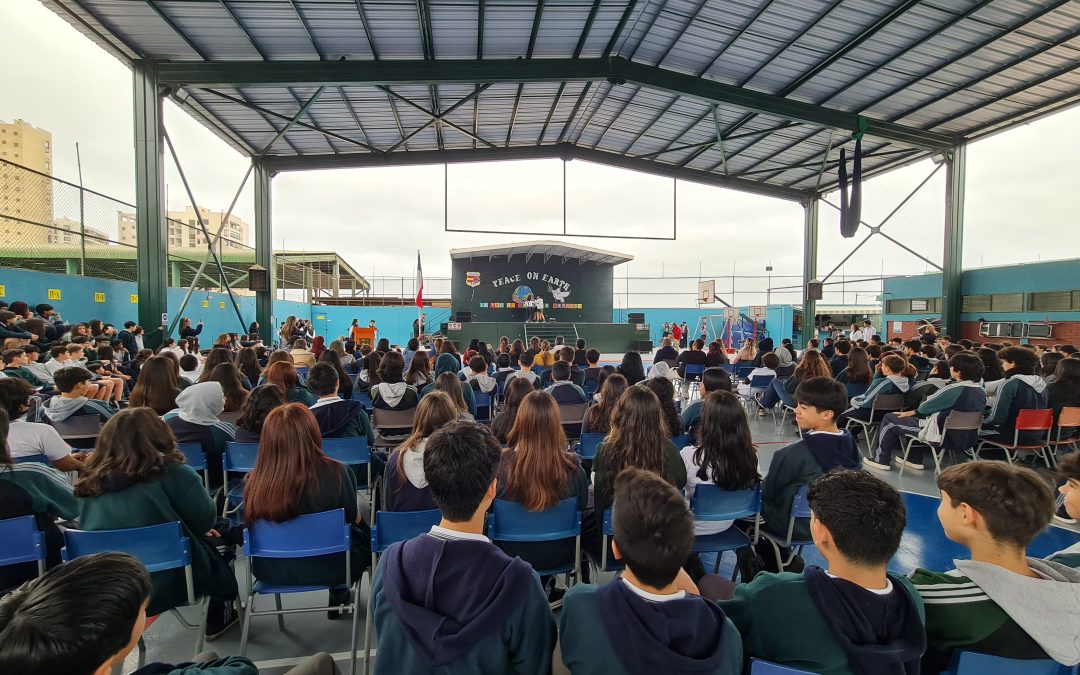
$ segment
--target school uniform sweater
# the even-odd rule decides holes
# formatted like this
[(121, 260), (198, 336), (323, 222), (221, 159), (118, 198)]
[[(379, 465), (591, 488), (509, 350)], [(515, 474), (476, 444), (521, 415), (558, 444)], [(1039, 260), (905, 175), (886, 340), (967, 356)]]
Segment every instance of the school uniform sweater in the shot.
[[(986, 392), (979, 383), (968, 381), (959, 381), (950, 384), (930, 395), (918, 407), (916, 413), (919, 420), (927, 420), (920, 425), (936, 425), (939, 433), (943, 431), (948, 414), (953, 410), (961, 412), (981, 412), (985, 409), (986, 399)], [(970, 431), (950, 431), (948, 436), (944, 438), (945, 448), (959, 450), (973, 448), (978, 442), (978, 429)]]
[(186, 662), (177, 664), (153, 663), (145, 665), (132, 673), (132, 675), (258, 675), (259, 670), (250, 659), (239, 656), (228, 656), (205, 662)]
[(809, 567), (806, 573), (761, 573), (750, 582), (736, 587), (733, 599), (718, 603), (739, 631), (746, 658), (754, 657), (822, 675), (861, 675), (918, 674), (919, 658), (925, 646), (923, 603), (909, 580), (899, 575), (887, 575), (892, 588), (890, 593), (879, 595), (844, 580), (829, 577), (821, 568)]
[[(64, 544), (62, 533), (54, 521), (58, 518), (73, 520), (78, 514), (78, 505), (66, 476), (50, 466), (36, 462), (25, 462), (0, 467), (0, 520), (33, 514), (38, 529), (45, 535), (47, 568), (61, 563), (60, 550)], [(9, 588), (38, 575), (36, 562), (0, 567), (0, 590)]]
[(113, 409), (104, 403), (96, 400), (91, 400), (86, 397), (67, 398), (56, 396), (44, 402), (38, 411), (38, 421), (46, 423), (62, 422), (71, 418), (79, 416), (96, 415), (102, 423), (106, 422), (116, 413)]
[[(804, 432), (802, 439), (778, 451), (773, 458), (763, 484), (762, 516), (764, 529), (777, 536), (786, 537), (793, 500), (799, 489), (833, 468), (840, 467), (856, 470), (861, 467), (861, 455), (854, 440), (848, 432), (842, 431), (838, 433)], [(796, 519), (792, 539), (799, 540), (810, 540), (809, 519)]]
[(834, 377), (847, 368), (848, 364), (848, 356), (846, 355), (838, 355), (831, 359), (829, 363)]
[(310, 390), (303, 386), (297, 386), (288, 390), (286, 397), (287, 402), (292, 403), (301, 403), (306, 406), (312, 406), (318, 399)]
[[(611, 505), (613, 486), (616, 475), (608, 475), (612, 472), (608, 467), (608, 460), (605, 451), (605, 443), (601, 442), (597, 447), (597, 452), (593, 465), (594, 500), (596, 513), (600, 514)], [(665, 449), (667, 460), (667, 478), (674, 486), (681, 490), (685, 487), (687, 479), (685, 466), (682, 460), (679, 449), (669, 440)]]
[(31, 371), (24, 367), (8, 367), (3, 369), (4, 375), (8, 377), (22, 379), (26, 381), (35, 387), (49, 387), (48, 383), (34, 375)]
[(348, 438), (363, 437), (367, 438), (370, 448), (375, 439), (368, 415), (359, 401), (351, 400), (344, 400), (338, 397), (320, 399), (314, 404), (310, 408), (315, 417), (318, 424), (323, 438)]
[(464, 535), (435, 528), (431, 532), (391, 546), (382, 557), (372, 580), (370, 605), (379, 643), (374, 663), (375, 671), (403, 675), (437, 673), (444, 675), (486, 673), (529, 675), (549, 675), (557, 634), (555, 622), (537, 575), (526, 562), (508, 556), (480, 535)]
[(865, 393), (851, 398), (851, 408), (858, 409), (871, 410), (875, 398), (882, 394), (906, 394), (911, 387), (912, 381), (902, 376), (892, 376), (886, 377), (876, 376)]
[(566, 593), (559, 623), (562, 660), (574, 675), (606, 675), (612, 673), (625, 673), (629, 675), (652, 675), (656, 673), (698, 673), (712, 675), (739, 675), (742, 671), (743, 653), (739, 632), (716, 604), (702, 597), (681, 592), (666, 596), (656, 596), (631, 586), (624, 578), (604, 585), (578, 584)]
[[(1035, 375), (1015, 375), (1007, 374), (1005, 381), (997, 390), (990, 409), (984, 416), (983, 428), (997, 435), (999, 439), (1010, 444), (1014, 441), (1015, 423), (1021, 409), (1046, 409), (1049, 404), (1048, 387), (1043, 379)], [(1043, 431), (1024, 431), (1019, 434), (1019, 444), (1037, 444), (1041, 442)]]
[(226, 443), (235, 440), (235, 427), (230, 423), (219, 421), (212, 425), (203, 425), (183, 420), (179, 416), (179, 410), (174, 410), (163, 415), (163, 419), (173, 432), (179, 443), (199, 443), (207, 457), (207, 463), (211, 486), (216, 487), (222, 485), (223, 481), (222, 466), (222, 456), (225, 451)]
[(399, 471), (398, 466), (401, 448), (395, 449), (388, 458), (384, 473), (385, 502), (389, 511), (417, 511), (437, 509), (438, 507), (433, 498), (423, 468), (423, 454), (427, 439), (423, 439), (405, 451), (405, 456), (402, 462), (404, 471)]
[(1029, 557), (1026, 562), (1039, 579), (1019, 575), (996, 565), (968, 560), (955, 560), (956, 569), (944, 574), (917, 568), (909, 577), (925, 602), (928, 649), (923, 661), (924, 672), (939, 672), (947, 665), (953, 650), (962, 649), (1015, 659), (1052, 659), (1064, 665), (1080, 664), (1080, 641), (1076, 639), (1080, 610), (1080, 571), (1059, 563)]
[[(104, 530), (133, 528), (179, 521), (184, 534), (189, 540), (196, 597), (207, 596), (222, 600), (236, 599), (238, 593), (237, 582), (233, 571), (202, 536), (215, 526), (218, 509), (205, 491), (202, 480), (194, 470), (183, 464), (169, 464), (159, 476), (145, 482), (134, 482), (127, 476), (115, 475), (106, 477), (103, 482), (104, 494), (79, 499), (79, 527), (85, 530)], [(183, 570), (168, 570), (151, 574), (153, 588), (148, 613), (153, 615), (187, 603)]]
[(558, 405), (579, 405), (587, 402), (584, 392), (579, 386), (569, 381), (557, 381), (544, 390), (553, 397)]

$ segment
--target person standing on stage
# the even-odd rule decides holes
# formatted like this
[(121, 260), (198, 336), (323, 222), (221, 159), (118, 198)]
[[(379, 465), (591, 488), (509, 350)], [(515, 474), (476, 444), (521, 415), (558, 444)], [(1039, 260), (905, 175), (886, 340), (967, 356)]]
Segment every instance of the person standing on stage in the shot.
[(413, 337), (414, 337), (419, 339), (422, 334), (426, 334), (426, 314), (422, 313), (418, 319), (414, 320), (413, 325)]
[(545, 322), (546, 320), (544, 313), (544, 302), (541, 296), (534, 296), (535, 315), (534, 320), (538, 322)]
[(671, 326), (671, 333), (676, 345), (681, 348), (682, 342), (683, 333), (681, 328), (677, 322), (673, 322)]
[(688, 345), (689, 331), (687, 323), (684, 321), (681, 325), (681, 334), (680, 349), (686, 349)]

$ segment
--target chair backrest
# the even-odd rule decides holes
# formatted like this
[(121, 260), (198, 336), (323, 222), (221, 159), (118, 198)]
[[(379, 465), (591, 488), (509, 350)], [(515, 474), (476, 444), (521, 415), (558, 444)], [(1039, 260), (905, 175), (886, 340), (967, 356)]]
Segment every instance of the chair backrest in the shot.
[(687, 433), (672, 437), (671, 440), (675, 447), (680, 450), (685, 447), (691, 444), (690, 434)]
[(1018, 414), (1015, 425), (1015, 430), (1050, 430), (1053, 424), (1052, 409), (1021, 409)]
[(372, 426), (377, 429), (382, 428), (404, 428), (413, 426), (416, 409), (416, 407), (405, 410), (390, 410), (375, 408), (373, 412)]
[(750, 675), (812, 675), (811, 671), (806, 671), (793, 668), (751, 657)]
[(100, 433), (102, 425), (100, 418), (96, 414), (92, 415), (76, 415), (61, 421), (49, 421), (62, 438), (66, 440), (96, 438)]
[(240, 411), (234, 412), (223, 412), (218, 415), (218, 418), (220, 421), (235, 425), (240, 416)]
[(43, 533), (38, 530), (34, 516), (27, 515), (9, 519), (0, 520), (0, 567), (17, 564), (44, 560), (46, 551)]
[(736, 364), (736, 375), (740, 378), (744, 378), (748, 377), (751, 372), (756, 368), (752, 365), (746, 365)]
[(588, 407), (588, 404), (563, 404), (558, 406), (560, 419), (561, 424), (580, 424)]
[(584, 381), (583, 390), (585, 393), (587, 399), (591, 399), (593, 395), (595, 395), (598, 390), (599, 386), (597, 380), (593, 379), (588, 379)]
[(296, 367), (295, 370), (298, 376), (306, 379), (309, 373), (309, 368), (305, 367)]
[(792, 376), (796, 368), (796, 363), (791, 363), (783, 366), (779, 366), (775, 369), (776, 377), (781, 379), (785, 379)]
[(39, 453), (39, 454), (32, 455), (14, 458), (12, 459), (13, 463), (19, 464), (20, 463), (39, 463), (49, 465), (50, 463), (47, 456)]
[(65, 545), (61, 551), (63, 560), (68, 561), (89, 555), (105, 552), (123, 552), (138, 558), (150, 573), (190, 566), (191, 560), (189, 540), (184, 535), (179, 521), (128, 529), (86, 531), (69, 529), (64, 532)]
[(1080, 407), (1062, 407), (1057, 423), (1058, 428), (1065, 428), (1080, 427)]
[(808, 493), (809, 485), (803, 485), (798, 490), (793, 500), (790, 514), (792, 518), (809, 518), (811, 515), (811, 509), (807, 499)]
[(696, 378), (701, 376), (705, 369), (705, 364), (685, 364), (684, 373), (686, 379)]
[(581, 433), (576, 449), (577, 453), (582, 460), (592, 460), (595, 458), (599, 444), (603, 441), (605, 434), (597, 433)]
[(189, 467), (195, 470), (207, 470), (207, 462), (206, 455), (201, 443), (195, 442), (183, 442), (178, 444), (179, 451), (184, 455), (186, 463)]
[(864, 394), (869, 386), (865, 384), (850, 383), (846, 384), (847, 396), (850, 398)]
[(278, 558), (304, 558), (344, 552), (350, 550), (351, 529), (345, 521), (344, 509), (340, 508), (328, 511), (302, 515), (288, 521), (278, 523), (262, 520), (257, 521), (245, 528), (243, 550), (248, 557)]
[(903, 409), (904, 403), (904, 394), (877, 394), (872, 401), (872, 410), (876, 412), (893, 411), (899, 411)]
[[(491, 394), (474, 391), (474, 401), (477, 412), (476, 421), (488, 421), (491, 416), (491, 411), (492, 399)], [(484, 411), (483, 415), (480, 410)]]
[(749, 385), (751, 389), (764, 389), (770, 386), (772, 381), (776, 378), (772, 375), (759, 375), (751, 377)]
[(223, 454), (223, 467), (226, 472), (247, 473), (253, 470), (255, 464), (258, 451), (258, 443), (247, 443), (227, 442), (225, 451)]
[(717, 367), (731, 375), (735, 374), (736, 370), (736, 364), (727, 363), (723, 363), (718, 366)]
[(1068, 666), (1064, 666), (1050, 659), (1036, 660), (1027, 660), (1011, 659), (967, 651), (959, 650), (954, 653), (948, 670), (942, 675), (1070, 675), (1075, 673), (1075, 668)]
[(322, 438), (322, 451), (328, 457), (346, 465), (353, 465), (366, 464), (370, 462), (370, 450), (367, 438), (360, 435), (360, 437), (337, 438)]
[(693, 512), (695, 520), (708, 521), (726, 521), (749, 517), (756, 515), (760, 512), (761, 504), (761, 486), (749, 490), (732, 491), (726, 491), (713, 484), (700, 484), (695, 487), (695, 493), (690, 503), (690, 507)]
[(578, 509), (576, 498), (568, 498), (543, 511), (529, 512), (518, 502), (496, 499), (493, 503), (493, 511), (488, 518), (488, 537), (494, 541), (528, 542), (557, 540), (577, 537), (581, 532), (581, 515)]
[(983, 421), (983, 413), (980, 411), (974, 411), (966, 412), (955, 410), (951, 410), (946, 418), (944, 425), (944, 431), (967, 431), (980, 429)]
[(367, 410), (372, 410), (373, 406), (372, 400), (369, 391), (357, 389), (353, 390), (352, 399), (361, 402), (362, 406)]
[(437, 509), (432, 510), (396, 512), (390, 511), (378, 511), (375, 516), (374, 525), (371, 529), (371, 549), (374, 554), (381, 554), (392, 544), (402, 541), (406, 541), (429, 531), (432, 526), (438, 524), (441, 519), (441, 512)]

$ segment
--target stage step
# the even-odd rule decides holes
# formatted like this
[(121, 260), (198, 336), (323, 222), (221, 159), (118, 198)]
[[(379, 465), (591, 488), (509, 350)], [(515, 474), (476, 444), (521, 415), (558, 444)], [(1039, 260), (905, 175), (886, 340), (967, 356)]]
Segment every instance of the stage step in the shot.
[(562, 336), (566, 345), (573, 346), (576, 342), (578, 336), (576, 325), (571, 322), (528, 322), (524, 324), (524, 330), (526, 337), (526, 342), (530, 341), (532, 337), (536, 337), (541, 340), (546, 340), (552, 345), (554, 345), (556, 337)]

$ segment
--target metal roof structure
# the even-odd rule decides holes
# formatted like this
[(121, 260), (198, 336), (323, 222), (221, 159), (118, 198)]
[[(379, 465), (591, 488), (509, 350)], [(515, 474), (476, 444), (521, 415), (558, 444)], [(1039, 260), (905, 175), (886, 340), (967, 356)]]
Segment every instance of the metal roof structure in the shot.
[(534, 256), (543, 256), (545, 263), (552, 257), (562, 258), (563, 262), (576, 259), (581, 264), (592, 262), (598, 265), (616, 265), (634, 260), (633, 256), (590, 247), (567, 244), (562, 242), (538, 240), (491, 246), (453, 249), (449, 251), (451, 259), (458, 259), (506, 257), (508, 261), (514, 256), (519, 255), (524, 256), (526, 263)]
[(1080, 97), (1080, 3), (1067, 0), (368, 0), (41, 0), (95, 42), (128, 63), (155, 62), (157, 81), (198, 120), (242, 154), (264, 157), (272, 171), (300, 169), (557, 157), (586, 160), (798, 201), (835, 188), (838, 149), (856, 130), (864, 130), (864, 179), (1076, 104)]

